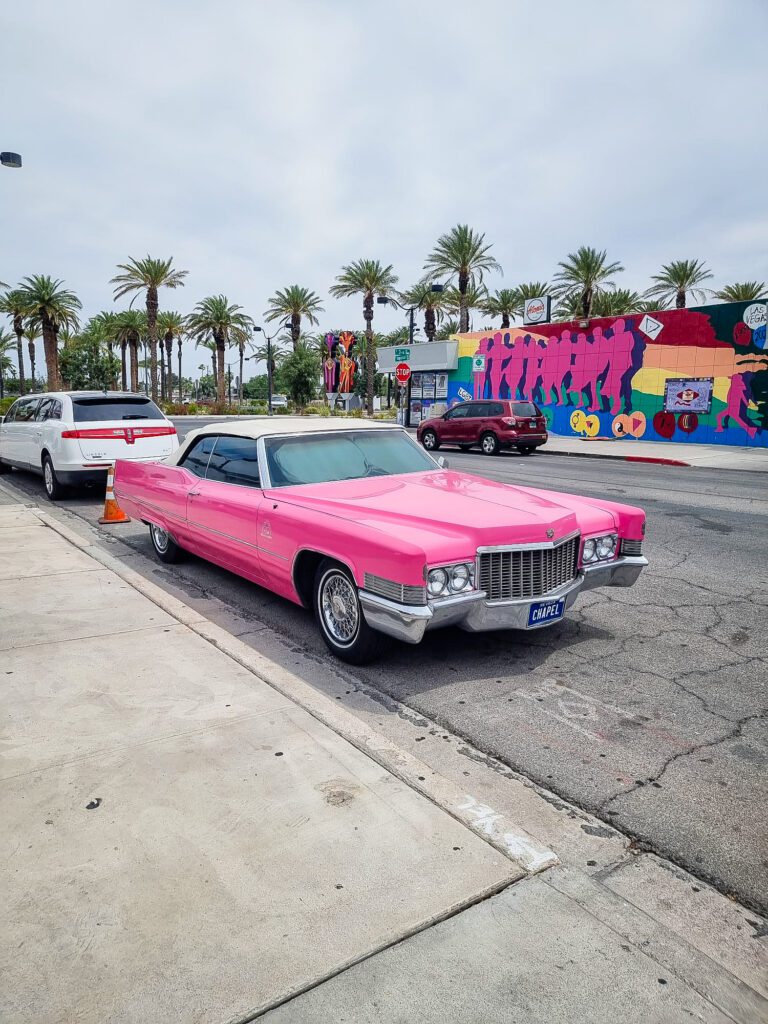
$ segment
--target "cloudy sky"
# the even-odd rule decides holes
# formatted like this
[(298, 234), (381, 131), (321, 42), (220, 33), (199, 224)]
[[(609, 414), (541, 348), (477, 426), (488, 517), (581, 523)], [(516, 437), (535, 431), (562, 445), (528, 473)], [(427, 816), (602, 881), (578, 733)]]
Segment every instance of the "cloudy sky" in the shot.
[[(0, 280), (13, 283), (28, 273), (49, 273), (78, 292), (87, 315), (115, 306), (108, 280), (127, 256), (171, 256), (189, 275), (183, 291), (161, 293), (161, 306), (187, 312), (204, 295), (222, 292), (258, 319), (275, 289), (297, 282), (327, 299), (323, 327), (359, 328), (363, 324), (358, 300), (328, 301), (327, 292), (342, 263), (368, 256), (393, 264), (404, 286), (414, 282), (437, 235), (461, 221), (484, 232), (505, 272), (491, 287), (551, 278), (556, 262), (581, 243), (604, 247), (627, 268), (620, 283), (641, 290), (663, 261), (700, 256), (713, 268), (716, 283), (768, 277), (768, 211), (766, 204), (768, 65), (766, 58), (768, 4), (762, 0), (646, 0), (641, 3), (559, 0), (386, 0), (133, 0), (27, 0), (2, 6), (0, 36), (3, 111), (0, 147), (23, 153), (24, 169), (0, 171)], [(387, 331), (403, 322), (402, 314), (376, 306), (376, 326)], [(200, 361), (190, 354), (187, 373)]]

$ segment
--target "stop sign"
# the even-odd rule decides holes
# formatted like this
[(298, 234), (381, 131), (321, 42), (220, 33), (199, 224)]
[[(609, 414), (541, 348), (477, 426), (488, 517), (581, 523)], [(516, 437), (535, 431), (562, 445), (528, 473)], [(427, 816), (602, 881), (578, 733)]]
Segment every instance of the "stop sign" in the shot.
[(403, 362), (396, 364), (395, 373), (397, 383), (401, 385), (406, 385), (411, 375), (411, 370), (408, 363)]

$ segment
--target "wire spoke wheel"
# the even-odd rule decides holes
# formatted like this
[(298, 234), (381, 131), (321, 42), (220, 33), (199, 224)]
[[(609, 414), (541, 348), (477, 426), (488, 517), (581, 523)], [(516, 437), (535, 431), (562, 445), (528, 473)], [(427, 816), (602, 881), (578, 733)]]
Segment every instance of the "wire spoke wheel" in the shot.
[(153, 543), (158, 552), (164, 553), (168, 550), (169, 542), (169, 536), (166, 531), (156, 525), (152, 525), (151, 530)]
[(338, 572), (330, 572), (325, 578), (322, 585), (320, 599), (320, 607), (324, 627), (334, 642), (340, 645), (345, 646), (353, 642), (358, 632), (360, 615), (357, 594), (345, 575)]

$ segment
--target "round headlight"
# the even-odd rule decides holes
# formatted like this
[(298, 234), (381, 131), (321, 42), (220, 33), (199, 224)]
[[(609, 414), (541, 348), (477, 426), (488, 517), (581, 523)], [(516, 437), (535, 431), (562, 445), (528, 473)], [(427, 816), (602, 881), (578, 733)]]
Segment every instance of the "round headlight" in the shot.
[(594, 560), (596, 553), (596, 541), (593, 539), (589, 539), (584, 542), (583, 555), (583, 561), (588, 562)]
[(455, 593), (460, 592), (469, 586), (470, 582), (470, 575), (469, 566), (465, 564), (459, 564), (451, 567), (448, 571), (449, 586), (451, 591)]
[(599, 559), (606, 559), (612, 557), (616, 544), (616, 538), (612, 535), (608, 535), (598, 539), (597, 546), (597, 554)]
[(427, 579), (427, 590), (430, 597), (438, 597), (443, 596), (448, 587), (448, 574), (444, 569), (438, 568), (429, 571)]

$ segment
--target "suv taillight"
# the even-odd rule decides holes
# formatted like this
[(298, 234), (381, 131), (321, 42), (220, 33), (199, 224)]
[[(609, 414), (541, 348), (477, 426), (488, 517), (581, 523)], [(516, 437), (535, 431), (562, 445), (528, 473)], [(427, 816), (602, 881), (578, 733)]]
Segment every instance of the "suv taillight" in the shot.
[(503, 418), (503, 423), (508, 426), (513, 427), (517, 426), (517, 422), (516, 417), (512, 416)]

